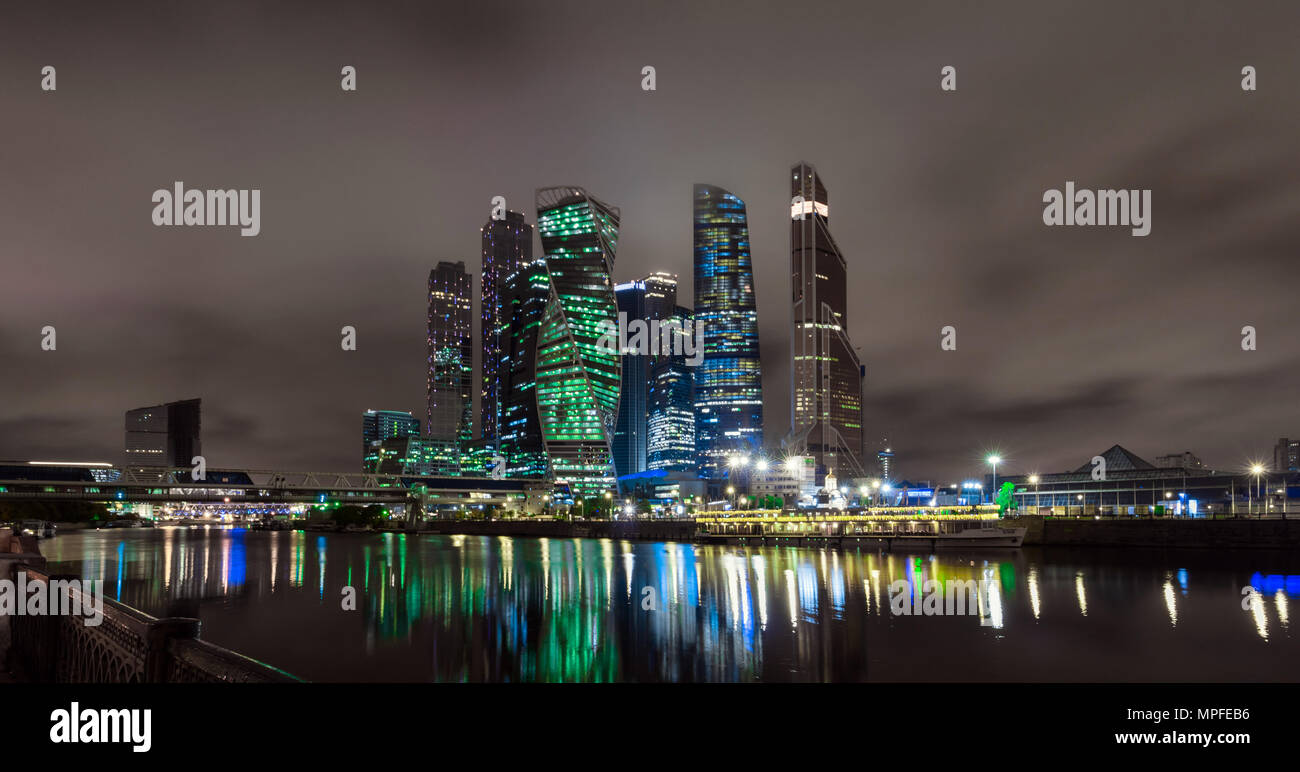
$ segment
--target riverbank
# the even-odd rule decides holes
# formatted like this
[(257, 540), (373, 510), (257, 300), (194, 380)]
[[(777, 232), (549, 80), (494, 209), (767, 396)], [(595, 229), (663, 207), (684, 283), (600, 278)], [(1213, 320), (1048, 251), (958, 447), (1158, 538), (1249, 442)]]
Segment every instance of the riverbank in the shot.
[(1080, 519), (1046, 518), (1031, 516), (1011, 519), (1005, 522), (1027, 528), (1024, 544), (1028, 546), (1197, 548), (1220, 549), (1260, 548), (1265, 549), (1292, 549), (1300, 547), (1300, 521), (1295, 520), (1238, 518), (1217, 520), (1176, 518), (1164, 519)]
[[(1003, 526), (1026, 527), (1024, 546), (1181, 548), (1210, 549), (1291, 549), (1300, 547), (1300, 520), (1260, 519), (1074, 519), (1027, 516), (1000, 521)], [(586, 521), (500, 520), (496, 521), (431, 521), (420, 528), (423, 533), (559, 538), (605, 538), (643, 540), (695, 541), (697, 528), (693, 521)]]

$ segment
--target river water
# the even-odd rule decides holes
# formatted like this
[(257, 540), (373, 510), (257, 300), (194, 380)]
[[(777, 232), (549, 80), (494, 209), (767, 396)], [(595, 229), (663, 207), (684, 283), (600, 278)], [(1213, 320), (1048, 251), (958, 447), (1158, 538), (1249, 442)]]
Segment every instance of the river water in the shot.
[[(1300, 681), (1300, 643), (1290, 614), (1300, 614), (1300, 561), (1283, 551), (997, 550), (908, 554), (782, 547), (701, 546), (688, 543), (389, 534), (329, 534), (173, 527), (70, 532), (40, 543), (53, 569), (104, 581), (105, 595), (152, 614), (199, 617), (203, 638), (313, 681), (657, 682), (662, 681)], [(935, 591), (970, 579), (986, 590), (950, 615)]]

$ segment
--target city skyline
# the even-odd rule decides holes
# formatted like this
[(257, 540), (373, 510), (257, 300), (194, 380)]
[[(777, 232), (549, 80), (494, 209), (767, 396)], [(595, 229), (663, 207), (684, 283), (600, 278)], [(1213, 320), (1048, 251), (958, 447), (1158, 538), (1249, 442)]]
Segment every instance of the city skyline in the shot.
[[(762, 350), (768, 448), (788, 432), (788, 198), (783, 176), (802, 157), (833, 185), (837, 242), (848, 260), (849, 334), (867, 366), (867, 438), (890, 436), (900, 473), (948, 478), (979, 467), (987, 451), (1041, 469), (1071, 469), (1079, 453), (1118, 442), (1146, 456), (1190, 450), (1217, 467), (1269, 456), (1276, 438), (1296, 434), (1296, 418), (1277, 408), (1300, 373), (1300, 347), (1287, 322), (1295, 226), (1286, 180), (1294, 177), (1295, 105), (1268, 80), (1291, 67), (1286, 25), (1260, 24), (1258, 11), (1132, 9), (1133, 29), (1112, 28), (1085, 8), (1053, 12), (1024, 5), (1018, 19), (1026, 34), (993, 50), (975, 40), (994, 23), (972, 8), (906, 18), (886, 8), (866, 18), (845, 10), (796, 22), (840, 57), (826, 79), (801, 78), (776, 56), (794, 17), (730, 15), (705, 7), (685, 33), (649, 11), (612, 11), (603, 18), (631, 46), (598, 39), (582, 62), (555, 61), (545, 51), (582, 37), (542, 12), (523, 8), (496, 31), (520, 56), (500, 64), (477, 35), (443, 36), (432, 13), (402, 20), (440, 45), (393, 33), (404, 25), (347, 13), (305, 23), (324, 38), (291, 60), (267, 58), (298, 16), (268, 9), (258, 30), (217, 18), (201, 32), (166, 19), (138, 29), (116, 17), (137, 49), (193, 52), (117, 99), (149, 60), (115, 57), (92, 35), (53, 39), (22, 9), (5, 31), (3, 81), (13, 100), (11, 175), (0, 182), (10, 293), (0, 312), (0, 342), (8, 376), (0, 419), (0, 457), (67, 458), (73, 447), (109, 461), (117, 458), (122, 410), (193, 394), (204, 398), (204, 451), (212, 464), (354, 469), (356, 412), (373, 405), (421, 412), (422, 278), (439, 260), (461, 261), (475, 274), (481, 225), (498, 194), (526, 213), (535, 186), (558, 180), (579, 182), (623, 208), (616, 283), (657, 271), (691, 274), (690, 185), (708, 180), (747, 201)], [(1042, 226), (1041, 194), (1067, 181), (1152, 189), (1155, 215), (1151, 235)], [(261, 234), (151, 226), (148, 193), (179, 178), (196, 185), (263, 189)], [(28, 82), (47, 60), (59, 66), (59, 92), (43, 95)], [(250, 103), (286, 109), (284, 125), (246, 125)], [(189, 97), (186, 83), (238, 82), (228, 97)], [(341, 96), (335, 76), (343, 63), (358, 66), (359, 91)], [(1261, 90), (1245, 95), (1236, 85), (1243, 63), (1260, 68)], [(800, 110), (840, 103), (843, 115), (821, 112), (811, 133)], [(958, 92), (939, 91), (939, 68), (957, 66)], [(341, 326), (357, 327), (357, 351), (339, 351)], [(58, 327), (58, 351), (41, 351), (39, 330)], [(1213, 35), (1215, 50), (1188, 50), (1176, 41)], [(519, 143), (517, 114), (532, 117), (537, 136)], [(640, 68), (658, 67), (657, 91), (640, 90)], [(1243, 325), (1259, 329), (1258, 350), (1240, 350)], [(369, 34), (345, 51), (334, 45), (346, 29)], [(956, 326), (957, 351), (938, 348), (943, 326)], [(463, 9), (465, 31), (496, 14)], [(713, 100), (722, 81), (733, 86), (721, 111)], [(728, 142), (692, 143), (703, 132), (727, 134)], [(528, 56), (547, 63), (533, 72), (516, 64)], [(215, 65), (232, 48), (252, 55)], [(131, 113), (169, 115), (155, 126)], [(719, 37), (734, 21), (746, 34)], [(1153, 99), (1133, 100), (1134, 82)], [(1169, 29), (1159, 40), (1138, 30)]]

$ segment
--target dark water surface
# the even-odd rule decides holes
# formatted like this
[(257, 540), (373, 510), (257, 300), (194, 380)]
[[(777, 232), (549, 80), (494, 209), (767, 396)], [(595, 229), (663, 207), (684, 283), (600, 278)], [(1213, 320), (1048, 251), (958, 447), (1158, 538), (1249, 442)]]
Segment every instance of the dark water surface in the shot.
[[(40, 543), (54, 569), (104, 581), (106, 595), (155, 615), (198, 616), (203, 638), (316, 681), (1300, 681), (1300, 639), (1289, 625), (1300, 590), (1300, 561), (1283, 551), (990, 550), (977, 553), (900, 554), (779, 547), (748, 547), (597, 540), (382, 534), (326, 534), (211, 528), (163, 528), (70, 532)], [(988, 595), (965, 615), (924, 615), (922, 600), (929, 580), (988, 580)], [(918, 602), (915, 615), (894, 615), (889, 585), (902, 579)], [(355, 610), (343, 609), (344, 587), (355, 587)]]

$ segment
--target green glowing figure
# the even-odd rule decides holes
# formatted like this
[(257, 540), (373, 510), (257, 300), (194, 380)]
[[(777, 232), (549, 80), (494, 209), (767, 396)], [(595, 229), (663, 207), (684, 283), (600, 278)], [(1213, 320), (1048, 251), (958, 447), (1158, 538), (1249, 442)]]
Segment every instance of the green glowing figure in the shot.
[(1016, 509), (1017, 507), (1014, 497), (1015, 485), (1010, 482), (1004, 482), (996, 496), (996, 502), (999, 508), (999, 517), (1005, 517), (1008, 511)]

